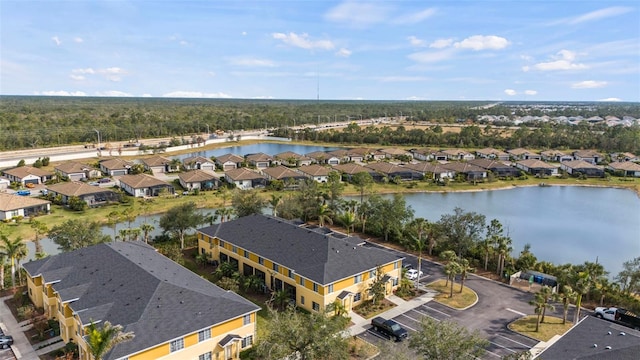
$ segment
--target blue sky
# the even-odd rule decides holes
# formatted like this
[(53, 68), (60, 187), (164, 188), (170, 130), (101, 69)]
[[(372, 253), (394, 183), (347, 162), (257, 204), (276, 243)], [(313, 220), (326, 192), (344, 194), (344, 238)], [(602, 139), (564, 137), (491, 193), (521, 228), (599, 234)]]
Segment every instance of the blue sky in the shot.
[(230, 1), (58, 1), (0, 0), (0, 95), (42, 95), (310, 99), (319, 99), (415, 100), (640, 101), (640, 7), (636, 1), (520, 1), (516, 0), (492, 1)]

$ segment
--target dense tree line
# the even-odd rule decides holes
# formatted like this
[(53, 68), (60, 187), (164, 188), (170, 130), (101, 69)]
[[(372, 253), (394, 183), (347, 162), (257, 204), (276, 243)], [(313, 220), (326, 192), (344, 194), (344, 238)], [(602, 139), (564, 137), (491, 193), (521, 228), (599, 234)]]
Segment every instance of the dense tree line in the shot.
[[(482, 107), (490, 102), (416, 101), (331, 101), (287, 100), (176, 99), (37, 97), (2, 96), (0, 100), (0, 151), (71, 144), (95, 143), (99, 132), (102, 142), (164, 137), (187, 137), (217, 130), (234, 131), (245, 129), (286, 128), (295, 125), (309, 124), (320, 125), (327, 122), (389, 117), (402, 117), (410, 122), (425, 121), (443, 123), (453, 123), (463, 120), (474, 120), (480, 115), (503, 115), (508, 117), (525, 114), (536, 115), (544, 111), (539, 108), (527, 106), (521, 107), (516, 103), (505, 103), (489, 108)], [(611, 115), (640, 117), (640, 104), (581, 104), (544, 112), (548, 115), (580, 115), (585, 117)], [(451, 138), (446, 133), (432, 137), (431, 133), (408, 132), (390, 143), (432, 145), (473, 146), (472, 142)], [(384, 143), (390, 139), (370, 133), (366, 140), (332, 135), (337, 142)], [(315, 140), (318, 135), (308, 136), (304, 138)], [(522, 135), (516, 140), (528, 138)]]

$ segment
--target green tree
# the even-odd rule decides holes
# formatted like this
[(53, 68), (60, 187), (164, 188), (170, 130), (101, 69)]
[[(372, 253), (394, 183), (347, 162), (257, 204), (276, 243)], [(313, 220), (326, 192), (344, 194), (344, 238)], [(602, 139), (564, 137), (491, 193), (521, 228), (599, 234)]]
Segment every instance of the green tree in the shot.
[(447, 263), (444, 267), (444, 272), (447, 277), (447, 282), (444, 286), (450, 285), (450, 293), (449, 297), (453, 297), (453, 289), (455, 277), (460, 271), (460, 265), (457, 261), (457, 257), (454, 251), (448, 250), (440, 254), (440, 257), (447, 261)]
[(572, 302), (576, 300), (577, 294), (569, 285), (565, 285), (562, 287), (562, 291), (560, 295), (561, 300), (563, 307), (563, 324), (566, 324), (569, 306)]
[(356, 217), (354, 213), (350, 211), (345, 211), (338, 216), (338, 219), (342, 224), (345, 228), (347, 232), (348, 237), (352, 231), (354, 231), (353, 227), (355, 226), (356, 221)]
[[(418, 265), (417, 267), (418, 271), (421, 271), (422, 256), (422, 252), (426, 246), (426, 235), (428, 231), (429, 225), (428, 221), (423, 218), (416, 218), (408, 226), (411, 232), (408, 237), (409, 240), (407, 245), (410, 249), (418, 251)], [(416, 285), (419, 281), (419, 275), (416, 279)]]
[(265, 200), (260, 197), (259, 193), (255, 190), (238, 190), (234, 192), (232, 199), (232, 205), (238, 218), (255, 214), (261, 214), (263, 209), (266, 204)]
[(197, 211), (195, 203), (189, 202), (169, 209), (159, 220), (159, 225), (165, 233), (173, 233), (180, 241), (180, 249), (184, 249), (184, 237), (187, 231), (204, 223), (205, 219), (203, 215)]
[(502, 225), (498, 219), (492, 219), (490, 223), (487, 227), (486, 235), (484, 240), (481, 245), (482, 249), (484, 253), (484, 268), (485, 272), (488, 268), (489, 257), (493, 251), (494, 247), (498, 244), (499, 240), (503, 235), (503, 229)]
[(77, 219), (75, 220), (69, 220), (59, 225), (53, 227), (49, 232), (49, 238), (53, 240), (61, 251), (70, 251), (100, 243), (112, 241), (109, 235), (104, 235), (101, 230), (102, 225), (98, 222), (87, 222), (81, 219)]
[(462, 208), (456, 207), (453, 214), (444, 214), (438, 222), (443, 233), (450, 243), (451, 248), (455, 249), (459, 257), (464, 257), (469, 249), (481, 239), (483, 231), (485, 227), (485, 216), (474, 212), (465, 212)]
[(378, 266), (375, 271), (375, 280), (371, 284), (369, 291), (372, 297), (372, 302), (374, 305), (382, 301), (386, 294), (386, 281), (383, 280), (385, 275), (383, 270), (381, 266)]
[(464, 283), (466, 279), (468, 276), (468, 274), (474, 272), (475, 270), (474, 268), (470, 266), (470, 264), (469, 260), (465, 258), (462, 258), (458, 260), (459, 266), (460, 280), (461, 282), (460, 287), (460, 291), (458, 292), (462, 293), (464, 287)]
[(107, 224), (112, 228), (113, 232), (113, 238), (115, 239), (117, 235), (116, 230), (117, 232), (117, 224), (121, 221), (123, 220), (122, 214), (115, 210), (107, 214)]
[(394, 194), (392, 199), (386, 199), (379, 196), (371, 196), (368, 201), (372, 206), (374, 210), (370, 220), (384, 237), (385, 242), (389, 241), (389, 236), (392, 232), (399, 236), (402, 232), (404, 225), (413, 218), (413, 209), (409, 206), (407, 206), (405, 198), (400, 194)]
[(307, 314), (298, 311), (293, 307), (289, 307), (285, 310), (279, 312), (269, 308), (270, 321), (265, 324), (265, 334), (256, 346), (258, 357), (266, 359), (282, 359), (293, 355), (296, 359), (305, 360), (340, 360), (348, 358), (348, 339), (340, 335), (347, 323), (347, 318), (342, 316), (329, 317), (323, 312), (314, 312)]
[(142, 232), (145, 243), (148, 243), (150, 233), (156, 228), (151, 224), (147, 223), (142, 223), (140, 229)]
[(555, 309), (553, 305), (549, 303), (551, 297), (553, 293), (551, 288), (547, 286), (542, 286), (540, 290), (535, 294), (534, 299), (530, 300), (529, 303), (530, 305), (534, 306), (535, 312), (537, 315), (536, 325), (535, 332), (538, 332), (539, 330), (540, 323), (544, 321), (545, 312), (548, 308), (551, 312)]
[(340, 198), (344, 190), (345, 185), (341, 180), (341, 176), (339, 172), (335, 171), (330, 171), (328, 175), (327, 181), (325, 185), (328, 194), (329, 200), (329, 207), (334, 211), (336, 211), (336, 205)]
[(268, 202), (272, 209), (272, 215), (274, 216), (278, 216), (278, 208), (282, 200), (282, 195), (272, 194), (271, 195), (269, 202)]
[(333, 224), (333, 219), (330, 217), (333, 215), (333, 211), (329, 208), (329, 206), (325, 204), (322, 204), (318, 206), (317, 213), (318, 224), (320, 227), (324, 227), (326, 223)]
[(525, 247), (516, 261), (515, 266), (517, 271), (525, 271), (533, 269), (536, 263), (537, 263), (537, 259), (534, 254), (530, 251), (531, 245), (527, 243), (523, 246)]
[(5, 235), (0, 235), (0, 245), (2, 248), (2, 252), (6, 254), (10, 261), (11, 269), (11, 275), (12, 287), (15, 288), (16, 287), (15, 283), (16, 265), (19, 258), (24, 254), (26, 255), (27, 248), (21, 237), (18, 237), (14, 239), (10, 239)]
[(631, 260), (623, 262), (623, 268), (616, 277), (616, 281), (620, 284), (622, 292), (623, 292), (627, 295), (634, 292), (640, 291), (640, 257), (637, 257)]
[(439, 322), (428, 317), (423, 317), (420, 322), (420, 325), (416, 333), (411, 336), (409, 340), (409, 347), (418, 352), (423, 359), (454, 360), (474, 359), (482, 357), (489, 342), (480, 335), (477, 331), (471, 332), (464, 327), (450, 321), (443, 321)]
[(364, 198), (365, 192), (372, 187), (374, 180), (370, 173), (364, 171), (359, 173), (354, 174), (351, 180), (353, 184), (358, 190), (360, 194), (360, 202), (362, 205)]
[(133, 332), (123, 332), (123, 327), (120, 325), (112, 325), (109, 321), (105, 321), (101, 327), (98, 327), (92, 320), (85, 333), (88, 350), (94, 360), (100, 360), (114, 347), (119, 344), (132, 340), (135, 336)]
[(30, 227), (34, 230), (35, 236), (34, 240), (35, 254), (38, 258), (40, 254), (44, 254), (42, 246), (40, 242), (40, 236), (46, 234), (49, 230), (48, 226), (42, 222), (31, 217), (30, 223)]

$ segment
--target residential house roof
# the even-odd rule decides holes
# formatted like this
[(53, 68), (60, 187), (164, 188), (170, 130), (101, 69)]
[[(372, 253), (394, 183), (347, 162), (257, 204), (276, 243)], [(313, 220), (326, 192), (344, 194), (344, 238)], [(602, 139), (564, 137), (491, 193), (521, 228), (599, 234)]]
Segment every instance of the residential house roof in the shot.
[(70, 301), (70, 305), (83, 324), (100, 321), (106, 321), (123, 326), (123, 331), (135, 333), (134, 340), (116, 345), (104, 360), (117, 359), (226, 321), (257, 311), (259, 307), (232, 292), (224, 290), (157, 252), (154, 248), (139, 241), (100, 244), (22, 264), (31, 277), (41, 275), (45, 283), (50, 283), (63, 302)]
[(573, 152), (573, 155), (582, 158), (589, 158), (593, 157), (604, 158), (603, 154), (600, 153), (594, 150), (578, 150)]
[(229, 153), (230, 154), (226, 154), (216, 157), (216, 162), (221, 164), (229, 162), (236, 163), (241, 163), (245, 160), (244, 159), (243, 157), (238, 155)]
[(333, 169), (334, 169), (340, 172), (352, 175), (362, 172), (375, 173), (375, 170), (368, 168), (365, 167), (361, 165), (353, 163), (346, 163), (348, 164), (344, 164), (332, 165)]
[(340, 239), (328, 234), (322, 234), (293, 224), (282, 219), (259, 214), (243, 217), (197, 230), (207, 235), (221, 239), (295, 271), (298, 274), (317, 283), (324, 285), (373, 269), (380, 265), (387, 264), (402, 258), (377, 248), (357, 246), (345, 239)]
[(442, 167), (446, 169), (452, 170), (458, 173), (481, 172), (486, 172), (486, 170), (478, 166), (470, 164), (471, 163), (461, 162), (451, 162), (449, 163), (443, 164)]
[(0, 211), (12, 211), (35, 206), (44, 205), (50, 203), (50, 201), (40, 199), (28, 196), (22, 196), (13, 194), (9, 194), (0, 192)]
[(121, 184), (125, 184), (135, 189), (152, 187), (159, 186), (169, 186), (171, 185), (148, 174), (138, 174), (134, 175), (126, 175), (122, 176), (119, 180)]
[(603, 169), (602, 166), (594, 165), (590, 163), (583, 160), (571, 160), (573, 161), (568, 161), (562, 162), (562, 165), (569, 168), (576, 169), (584, 169), (588, 168), (593, 169)]
[(203, 163), (213, 163), (213, 161), (212, 160), (202, 156), (194, 156), (190, 157), (187, 157), (183, 159), (182, 158), (182, 163), (186, 165), (192, 164)]
[(382, 173), (387, 174), (391, 174), (401, 172), (416, 172), (415, 170), (390, 163), (386, 162), (375, 162), (364, 165), (364, 167), (369, 168)]
[(303, 166), (297, 169), (300, 172), (307, 175), (312, 176), (327, 176), (333, 169), (323, 166), (314, 164), (306, 166)]
[(343, 158), (347, 156), (348, 152), (348, 150), (344, 149), (336, 149), (338, 150), (329, 151), (328, 154), (339, 158)]
[(439, 152), (449, 155), (456, 156), (470, 154), (469, 152), (464, 150), (458, 149), (446, 149)]
[(508, 153), (515, 156), (520, 156), (526, 154), (537, 154), (533, 151), (522, 148), (517, 148), (513, 149), (507, 150), (507, 154)]
[(218, 177), (208, 172), (201, 170), (195, 169), (189, 171), (183, 172), (178, 175), (179, 179), (187, 183), (196, 183), (208, 181), (218, 180)]
[(567, 155), (567, 154), (561, 151), (557, 150), (546, 150), (541, 152), (541, 155), (547, 157), (563, 156)]
[(335, 157), (324, 151), (315, 151), (305, 154), (305, 156), (306, 156), (317, 161), (321, 160), (325, 160)]
[(289, 178), (300, 179), (304, 178), (305, 176), (296, 171), (293, 170), (285, 166), (279, 165), (280, 166), (271, 167), (263, 169), (262, 172), (272, 179), (280, 180)]
[(631, 329), (606, 320), (599, 319), (593, 316), (586, 316), (559, 339), (540, 353), (537, 358), (543, 360), (562, 360), (566, 359), (587, 360), (636, 360), (640, 351), (640, 331)]
[(114, 158), (112, 159), (104, 160), (100, 162), (101, 166), (105, 168), (110, 170), (119, 169), (123, 169), (130, 168), (133, 164), (134, 163), (118, 158)]
[(168, 158), (161, 156), (158, 155), (147, 158), (141, 160), (146, 166), (151, 167), (164, 166), (170, 164), (172, 160)]
[(608, 164), (609, 167), (614, 170), (620, 170), (631, 171), (640, 172), (640, 165), (633, 162), (628, 161), (624, 161), (622, 162), (612, 162)]
[(267, 154), (263, 153), (257, 153), (253, 154), (250, 154), (246, 156), (247, 161), (254, 162), (259, 162), (272, 161), (273, 157)]
[(291, 151), (287, 151), (275, 155), (274, 157), (281, 160), (288, 161), (289, 159), (302, 160), (310, 160), (312, 159), (306, 156), (302, 155), (301, 155)]
[(54, 174), (36, 167), (28, 166), (23, 166), (9, 169), (2, 170), (4, 174), (8, 174), (18, 178), (23, 178), (32, 175), (40, 177), (51, 176)]
[(74, 181), (69, 182), (63, 182), (55, 184), (49, 185), (47, 187), (50, 191), (67, 196), (82, 196), (90, 194), (103, 193), (108, 192), (112, 192), (112, 190), (86, 184), (86, 183)]
[(255, 171), (245, 168), (234, 169), (225, 171), (225, 177), (234, 181), (252, 180), (261, 179), (265, 179), (265, 176)]
[(98, 170), (91, 166), (86, 164), (70, 161), (72, 162), (66, 162), (58, 165), (54, 167), (54, 169), (67, 174), (78, 173), (84, 173), (85, 171), (94, 170)]
[(387, 154), (391, 156), (397, 156), (406, 155), (410, 155), (410, 152), (404, 149), (394, 148), (386, 148), (378, 150), (382, 153)]
[(417, 163), (412, 163), (404, 165), (404, 167), (417, 171), (424, 174), (429, 173), (440, 174), (452, 171), (444, 168), (441, 164), (437, 163), (435, 164), (427, 162), (419, 162)]
[(496, 160), (481, 158), (482, 159), (477, 159), (471, 160), (467, 163), (486, 169), (497, 169), (512, 168), (512, 166), (506, 164), (500, 161)]
[(519, 161), (516, 163), (524, 166), (530, 169), (540, 168), (545, 169), (558, 169), (558, 166), (552, 165), (540, 160), (534, 159), (529, 159), (525, 160)]
[(490, 155), (501, 156), (506, 156), (508, 155), (506, 152), (492, 148), (482, 148), (484, 149), (476, 150), (476, 154), (481, 154), (486, 156)]

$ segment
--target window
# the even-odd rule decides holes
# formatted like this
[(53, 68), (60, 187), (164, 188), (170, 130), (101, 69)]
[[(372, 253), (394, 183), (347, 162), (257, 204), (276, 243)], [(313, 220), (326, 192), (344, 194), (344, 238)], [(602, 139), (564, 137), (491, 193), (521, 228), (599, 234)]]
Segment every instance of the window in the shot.
[(294, 273), (294, 271), (289, 269), (288, 272), (288, 276), (292, 279), (294, 279), (295, 278)]
[(319, 304), (315, 302), (312, 302), (312, 307), (314, 311), (319, 311)]
[(236, 246), (232, 246), (232, 252), (237, 253), (238, 251), (237, 247)]
[(273, 270), (277, 272), (279, 271), (279, 265), (275, 263), (273, 263)]
[(206, 330), (199, 331), (198, 334), (198, 341), (201, 342), (211, 338), (211, 329), (204, 329)]
[(361, 274), (354, 276), (354, 283), (357, 284), (361, 282), (362, 282), (362, 274)]
[(392, 284), (393, 286), (397, 286), (398, 284), (398, 278), (392, 278)]
[(376, 276), (376, 270), (374, 269), (372, 270), (370, 270), (369, 273), (369, 278), (375, 278)]
[(244, 252), (244, 256), (245, 258), (249, 258), (249, 252), (246, 250), (242, 251)]
[(259, 256), (258, 261), (260, 265), (264, 265), (264, 260), (261, 256), (260, 258)]
[(208, 352), (200, 355), (199, 356), (198, 360), (212, 360), (212, 352)]
[(361, 293), (356, 293), (354, 296), (354, 302), (360, 301), (361, 299)]
[(399, 265), (399, 262), (394, 262), (393, 266), (394, 264), (394, 269), (398, 269)]
[(305, 300), (304, 296), (301, 296), (300, 301), (303, 306), (305, 304)]
[(313, 286), (313, 290), (314, 292), (318, 292), (318, 284), (314, 283)]
[(220, 240), (220, 245), (221, 247), (225, 247), (225, 242), (222, 240)]
[(301, 277), (299, 279), (299, 284), (304, 287), (305, 285), (305, 279)]
[(253, 336), (251, 335), (248, 336), (242, 339), (242, 348), (245, 348), (251, 346), (253, 343)]
[(250, 314), (243, 316), (243, 325), (247, 325), (251, 323), (251, 318)]
[(332, 293), (334, 290), (334, 285), (332, 284), (331, 283), (328, 287), (328, 293)]
[(184, 340), (183, 338), (179, 338), (170, 342), (170, 352), (174, 352), (180, 350), (184, 348)]

